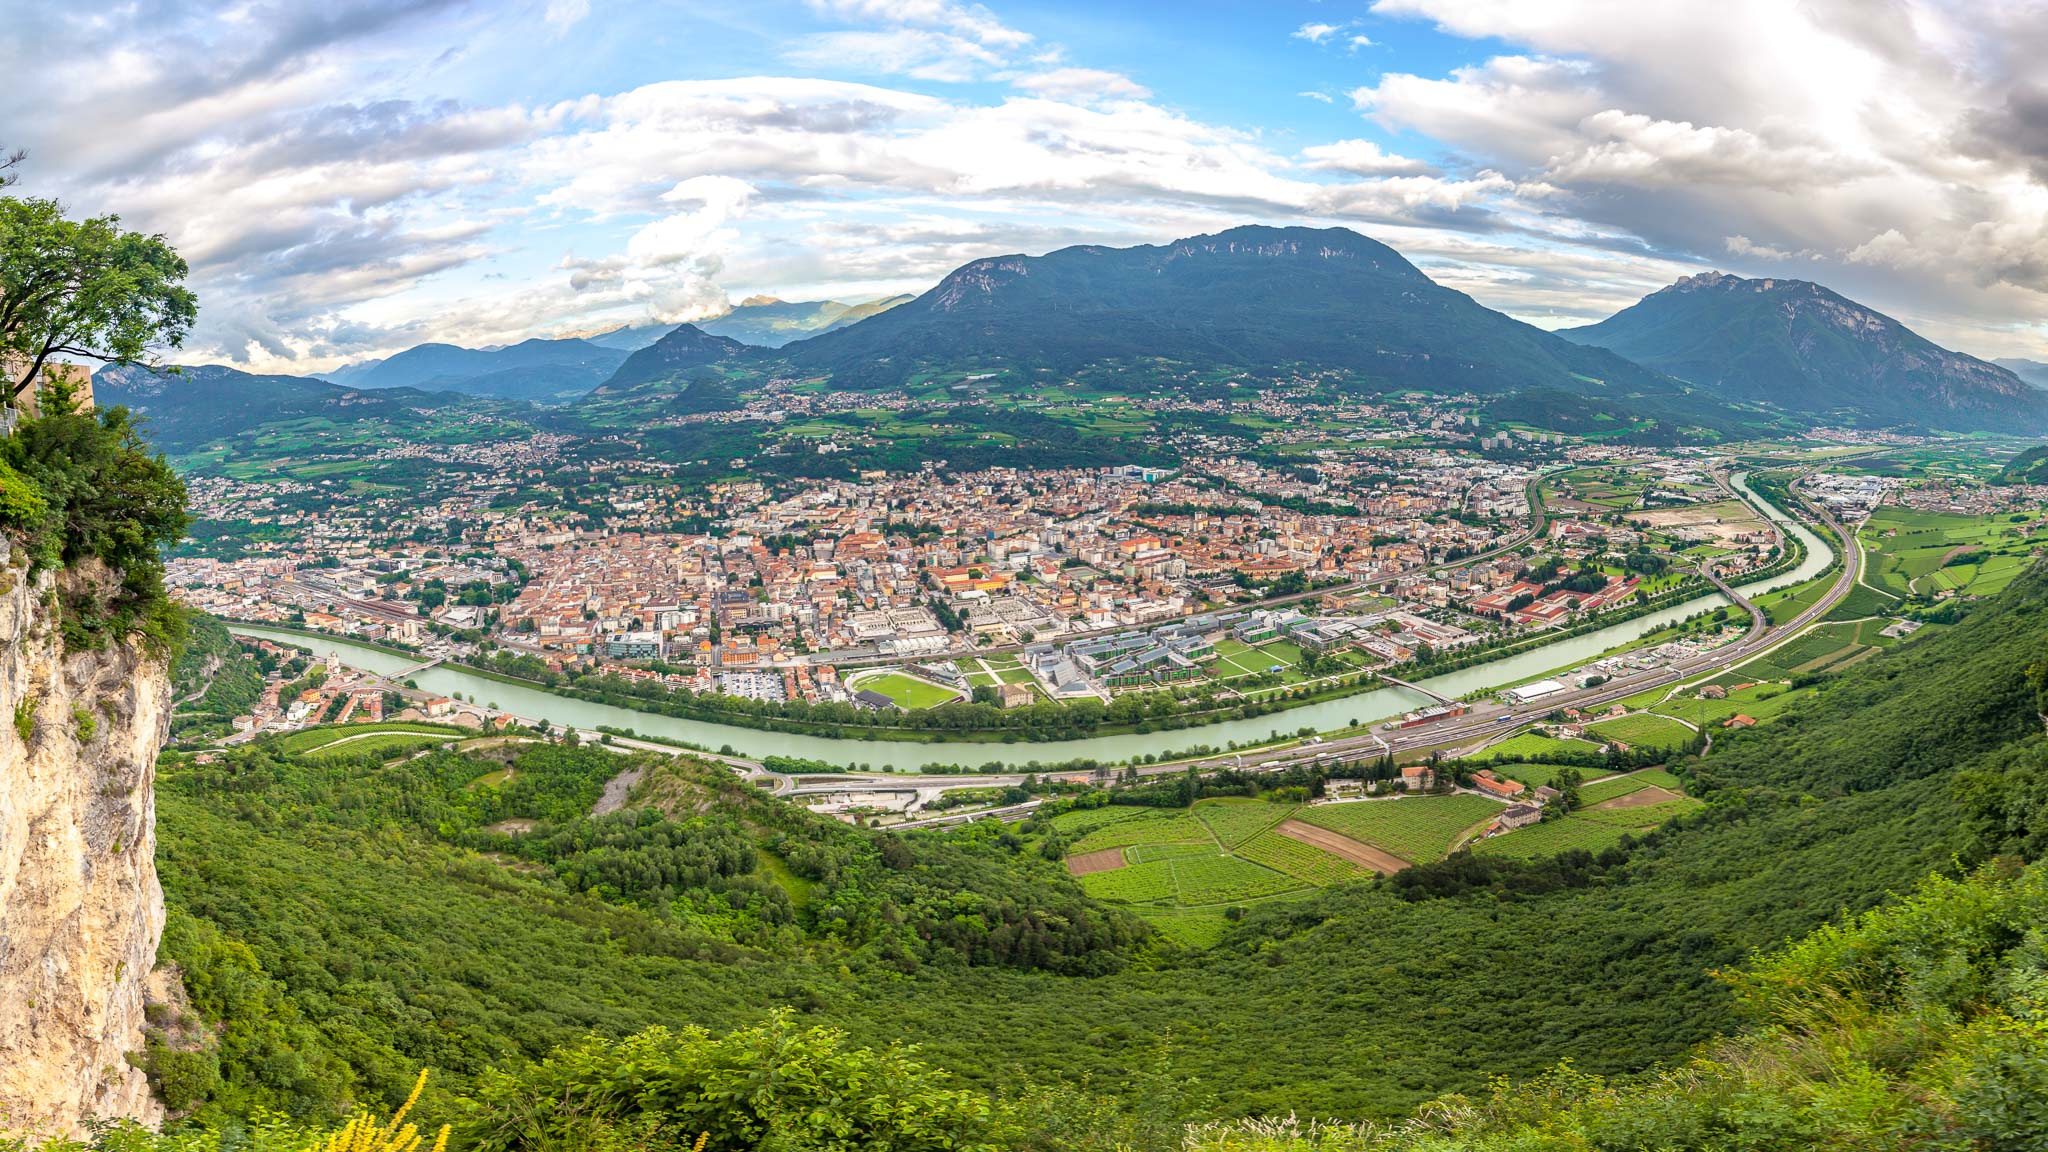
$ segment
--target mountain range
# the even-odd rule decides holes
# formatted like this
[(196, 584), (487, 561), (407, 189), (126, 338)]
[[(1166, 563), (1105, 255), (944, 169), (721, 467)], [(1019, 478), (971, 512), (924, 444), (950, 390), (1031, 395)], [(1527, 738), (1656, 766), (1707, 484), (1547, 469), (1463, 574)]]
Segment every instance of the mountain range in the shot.
[(1852, 423), (2011, 431), (2048, 426), (2048, 399), (2006, 368), (1938, 346), (1893, 319), (1810, 281), (1742, 278), (1717, 272), (1686, 277), (1597, 324), (1559, 332), (1567, 340), (1604, 348), (1733, 401), (1770, 404), (1800, 414)]
[(581, 396), (610, 376), (630, 354), (625, 350), (573, 339), (533, 339), (498, 349), (474, 349), (440, 343), (420, 344), (386, 359), (358, 363), (321, 375), (330, 382), (363, 389), (407, 387), (505, 399), (558, 402)]
[[(857, 390), (973, 385), (978, 392), (1076, 385), (1111, 395), (1318, 375), (1347, 390), (1479, 394), (1493, 418), (1570, 431), (1659, 439), (1745, 435), (1799, 418), (1871, 426), (2013, 431), (2048, 428), (2048, 394), (2008, 368), (1939, 347), (1893, 319), (1811, 282), (1709, 274), (1687, 277), (1597, 324), (1549, 334), (1437, 284), (1393, 249), (1349, 230), (1250, 226), (1162, 245), (1066, 248), (1039, 257), (1012, 255), (970, 261), (925, 293), (857, 305), (751, 298), (715, 321), (476, 349), (434, 343), (325, 374), (325, 381), (253, 376), (218, 367), (190, 371), (177, 386), (201, 413), (158, 419), (159, 430), (188, 435), (210, 427), (368, 401), (307, 389), (339, 384), (366, 394), (395, 389), (572, 405), (603, 421), (735, 407), (743, 391), (777, 375)], [(162, 389), (123, 379), (116, 388)], [(2048, 368), (2014, 361), (2024, 374)]]
[(2048, 390), (2048, 363), (2024, 358), (1998, 358), (1991, 361), (1995, 365), (2006, 369), (2034, 388)]
[(805, 373), (829, 373), (843, 387), (893, 386), (930, 372), (1010, 373), (1027, 380), (1115, 364), (1167, 363), (1201, 373), (1335, 369), (1362, 376), (1383, 387), (1499, 393), (1534, 387), (1663, 390), (1670, 382), (1614, 355), (1573, 345), (1434, 283), (1391, 248), (1349, 230), (1249, 226), (1150, 247), (1070, 247), (1038, 257), (1011, 255), (972, 261), (914, 300), (853, 326), (793, 343), (782, 350), (792, 366)]

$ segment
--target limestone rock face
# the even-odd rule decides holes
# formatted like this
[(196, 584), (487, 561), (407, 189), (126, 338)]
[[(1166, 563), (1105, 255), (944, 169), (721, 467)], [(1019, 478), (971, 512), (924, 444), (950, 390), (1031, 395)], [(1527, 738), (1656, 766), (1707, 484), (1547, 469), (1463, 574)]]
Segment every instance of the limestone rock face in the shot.
[(155, 864), (153, 784), (157, 753), (167, 733), (170, 690), (167, 670), (132, 642), (66, 656), (50, 592), (71, 582), (107, 578), (104, 571), (45, 574), (31, 583), (20, 566), (0, 565), (0, 1130), (38, 1131), (46, 1135), (79, 1134), (86, 1116), (132, 1118), (154, 1125), (163, 1116), (143, 1077), (123, 1057), (142, 1048), (145, 990), (165, 921)]

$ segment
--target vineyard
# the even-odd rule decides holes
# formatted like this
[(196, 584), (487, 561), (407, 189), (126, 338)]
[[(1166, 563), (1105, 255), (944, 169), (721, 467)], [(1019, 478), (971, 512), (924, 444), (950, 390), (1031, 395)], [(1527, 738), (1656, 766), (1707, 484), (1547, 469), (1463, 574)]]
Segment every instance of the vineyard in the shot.
[(1220, 935), (1228, 909), (1259, 901), (1296, 895), (1368, 874), (1349, 861), (1274, 831), (1276, 826), (1306, 810), (1298, 804), (1221, 797), (1204, 801), (1191, 810), (1114, 809), (1067, 813), (1054, 819), (1060, 830), (1080, 835), (1068, 847), (1070, 865), (1083, 889), (1096, 898), (1128, 906), (1175, 940), (1203, 947)]
[(1616, 741), (1636, 748), (1681, 749), (1693, 739), (1694, 733), (1688, 726), (1665, 716), (1642, 713), (1637, 713), (1595, 723), (1588, 726), (1586, 730), (1607, 740)]
[(1523, 859), (1540, 859), (1563, 852), (1579, 849), (1597, 853), (1614, 844), (1630, 830), (1621, 826), (1583, 819), (1575, 815), (1533, 825), (1502, 835), (1478, 841), (1473, 847), (1474, 854), (1501, 856)]
[(1416, 864), (1441, 858), (1462, 833), (1501, 811), (1502, 805), (1479, 796), (1459, 795), (1439, 797), (1411, 797), (1394, 800), (1325, 805), (1303, 808), (1294, 818), (1375, 846)]

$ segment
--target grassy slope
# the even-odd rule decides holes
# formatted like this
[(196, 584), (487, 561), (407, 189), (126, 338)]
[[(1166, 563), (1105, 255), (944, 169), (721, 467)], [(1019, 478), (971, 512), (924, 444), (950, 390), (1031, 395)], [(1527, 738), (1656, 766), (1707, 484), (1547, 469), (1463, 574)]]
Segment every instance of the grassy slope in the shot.
[[(169, 901), (241, 935), (310, 1004), (345, 998), (403, 1056), (474, 1069), (511, 1035), (528, 1051), (583, 1026), (615, 1031), (652, 1018), (724, 1024), (787, 1004), (875, 1043), (914, 1037), (932, 1060), (982, 1084), (1081, 1075), (1112, 1085), (1171, 1036), (1173, 1069), (1203, 1079), (1227, 1111), (1392, 1115), (1441, 1090), (1479, 1088), (1490, 1074), (1532, 1075), (1568, 1056), (1595, 1072), (1635, 1071), (1734, 1026), (1729, 994), (1706, 973), (1902, 889), (1951, 860), (1956, 822), (1947, 779), (1958, 769), (2040, 735), (2023, 669), (2048, 636), (2048, 595), (2038, 574), (1950, 631), (1859, 664), (1768, 728), (1717, 735), (1716, 751), (1692, 782), (1709, 811), (1679, 821), (1588, 885), (1533, 895), (1406, 901), (1382, 884), (1340, 884), (1301, 901), (1258, 906), (1213, 949), (1094, 978), (927, 962), (911, 967), (790, 954), (742, 963), (690, 957), (652, 917), (549, 894), (548, 888), (398, 837), (385, 841), (325, 832), (304, 813), (238, 820), (234, 795), (166, 797), (161, 821)], [(347, 939), (358, 958), (343, 968), (313, 962), (315, 939)]]

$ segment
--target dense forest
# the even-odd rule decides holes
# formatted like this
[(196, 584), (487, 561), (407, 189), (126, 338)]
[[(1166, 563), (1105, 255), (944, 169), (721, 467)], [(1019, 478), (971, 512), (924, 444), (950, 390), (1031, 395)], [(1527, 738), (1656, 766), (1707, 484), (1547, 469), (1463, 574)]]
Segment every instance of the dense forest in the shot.
[[(2042, 733), (2048, 578), (2035, 572), (1946, 631), (1852, 667), (1770, 725), (1718, 735), (1708, 758), (1674, 764), (1709, 805), (1623, 850), (1519, 865), (1464, 856), (1290, 903), (1254, 905), (1216, 948), (1184, 951), (1082, 895), (1058, 865), (1062, 844), (1045, 822), (894, 834), (840, 825), (759, 795), (722, 769), (686, 760), (653, 762), (600, 747), (523, 744), (394, 760), (289, 754), (261, 743), (206, 763), (169, 753), (160, 775), (161, 865), (171, 916), (164, 953), (186, 971), (195, 1013), (218, 1029), (219, 1041), (183, 1052), (172, 1027), (152, 1050), (156, 1075), (202, 1123), (274, 1108), (305, 1123), (328, 1123), (357, 1103), (387, 1109), (404, 1099), (420, 1067), (435, 1069), (422, 1114), (452, 1117), (455, 1095), (492, 1090), (487, 1068), (512, 1069), (592, 1033), (617, 1040), (648, 1028), (838, 1028), (851, 1051), (909, 1040), (957, 1086), (1015, 1102), (1058, 1095), (1117, 1123), (1276, 1114), (1386, 1120), (1445, 1092), (1484, 1093), (1492, 1076), (1538, 1077), (1567, 1059), (1584, 1076), (1632, 1077), (1745, 1027), (1744, 997), (1716, 974), (1941, 875), (2037, 854), (2048, 833), (2048, 744)], [(648, 771), (623, 811), (591, 816), (606, 779), (631, 764)]]

